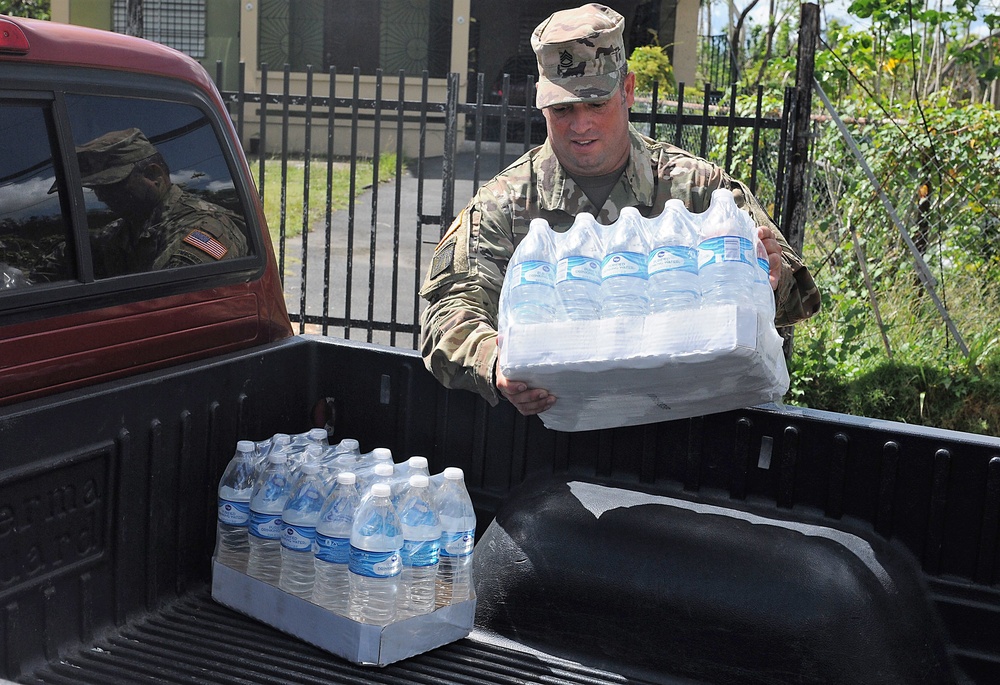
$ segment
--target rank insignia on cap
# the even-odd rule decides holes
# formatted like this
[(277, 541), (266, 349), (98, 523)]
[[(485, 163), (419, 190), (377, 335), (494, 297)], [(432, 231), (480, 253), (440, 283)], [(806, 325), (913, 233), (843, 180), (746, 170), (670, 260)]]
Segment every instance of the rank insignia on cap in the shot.
[(216, 239), (207, 233), (196, 229), (187, 234), (183, 239), (183, 242), (196, 248), (208, 254), (217, 260), (221, 259), (228, 253), (228, 248)]

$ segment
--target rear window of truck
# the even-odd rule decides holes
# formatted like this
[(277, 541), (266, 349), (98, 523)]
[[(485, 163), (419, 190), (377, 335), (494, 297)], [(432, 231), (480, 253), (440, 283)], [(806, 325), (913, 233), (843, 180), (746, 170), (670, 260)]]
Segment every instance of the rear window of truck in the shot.
[[(0, 311), (21, 307), (29, 301), (66, 298), (65, 288), (77, 288), (79, 295), (173, 284), (184, 282), (195, 288), (199, 279), (260, 268), (260, 248), (247, 225), (247, 203), (234, 179), (232, 156), (221, 142), (211, 108), (194, 94), (172, 99), (169, 94), (145, 93), (132, 74), (120, 93), (109, 83), (115, 76), (104, 73), (93, 88), (79, 85), (85, 77), (63, 88), (33, 89), (0, 89)], [(14, 69), (0, 64), (0, 75)]]

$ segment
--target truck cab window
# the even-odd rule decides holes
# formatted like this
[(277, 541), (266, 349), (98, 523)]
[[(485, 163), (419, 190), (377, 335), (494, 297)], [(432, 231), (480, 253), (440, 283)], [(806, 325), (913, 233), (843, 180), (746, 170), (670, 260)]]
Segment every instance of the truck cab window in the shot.
[(209, 122), (197, 108), (186, 104), (143, 99), (72, 94), (66, 98), (85, 201), (95, 277), (99, 279), (135, 273), (218, 262), (251, 254), (242, 207), (227, 162)]
[(50, 142), (51, 118), (47, 103), (17, 103), (0, 101), (0, 292), (31, 285), (65, 280), (74, 278), (74, 263), (67, 221), (62, 210), (60, 195), (54, 185), (53, 149)]

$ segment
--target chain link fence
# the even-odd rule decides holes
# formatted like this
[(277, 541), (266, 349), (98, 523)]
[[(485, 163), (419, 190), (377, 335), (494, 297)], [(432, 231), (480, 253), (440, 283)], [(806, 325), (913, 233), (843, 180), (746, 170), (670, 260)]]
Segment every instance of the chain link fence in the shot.
[(910, 359), (914, 350), (939, 349), (942, 359), (974, 361), (997, 343), (998, 289), (986, 287), (1000, 260), (1000, 161), (997, 156), (1000, 115), (980, 107), (918, 109), (893, 115), (873, 108), (837, 110), (820, 91), (814, 101), (813, 146), (810, 171), (811, 202), (806, 234), (806, 258), (825, 295), (824, 308), (811, 335), (829, 336), (829, 340), (862, 356), (881, 353), (889, 358)]

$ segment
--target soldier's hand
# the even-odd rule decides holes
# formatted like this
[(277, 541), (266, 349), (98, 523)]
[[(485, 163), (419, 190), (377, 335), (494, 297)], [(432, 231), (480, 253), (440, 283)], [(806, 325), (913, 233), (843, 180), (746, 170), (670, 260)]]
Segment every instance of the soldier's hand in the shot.
[(772, 290), (776, 290), (780, 279), (782, 259), (782, 248), (775, 236), (773, 229), (766, 226), (758, 226), (757, 230), (758, 236), (762, 243), (768, 256), (769, 268), (769, 279)]
[(526, 382), (507, 380), (497, 363), (495, 370), (496, 386), (501, 396), (513, 404), (522, 415), (529, 416), (543, 412), (552, 406), (557, 399), (542, 388), (529, 388)]

